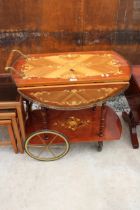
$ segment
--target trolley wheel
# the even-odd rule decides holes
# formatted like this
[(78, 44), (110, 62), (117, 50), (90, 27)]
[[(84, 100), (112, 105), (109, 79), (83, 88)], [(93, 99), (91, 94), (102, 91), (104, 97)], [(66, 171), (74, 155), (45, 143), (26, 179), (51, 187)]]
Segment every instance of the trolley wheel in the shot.
[(103, 143), (104, 142), (100, 141), (99, 140), (97, 148), (98, 152), (101, 152), (103, 147)]
[(25, 150), (28, 155), (32, 158), (42, 161), (51, 161), (59, 159), (66, 155), (68, 153), (70, 145), (66, 137), (62, 134), (56, 131), (50, 130), (41, 130), (31, 134), (26, 140), (25, 143)]

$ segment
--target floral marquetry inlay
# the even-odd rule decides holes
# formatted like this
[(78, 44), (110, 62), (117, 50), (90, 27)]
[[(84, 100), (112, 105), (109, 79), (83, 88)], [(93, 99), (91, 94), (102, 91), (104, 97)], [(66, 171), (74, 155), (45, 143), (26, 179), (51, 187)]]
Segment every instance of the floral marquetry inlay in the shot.
[(87, 106), (94, 103), (99, 101), (108, 97), (116, 91), (117, 91), (118, 88), (116, 87), (105, 88), (101, 87), (103, 88), (98, 88), (78, 89), (74, 89), (56, 90), (50, 90), (52, 91), (47, 90), (42, 91), (30, 92), (30, 97), (34, 100), (46, 105), (61, 107), (74, 107)]
[(65, 120), (65, 122), (59, 121), (59, 120), (54, 123), (55, 126), (60, 126), (64, 128), (69, 129), (73, 131), (75, 131), (79, 128), (84, 127), (90, 124), (90, 120), (83, 120), (74, 116), (72, 116), (70, 117)]
[(21, 66), (21, 70), (23, 77), (21, 78), (26, 79), (37, 78), (58, 79), (65, 79), (71, 81), (76, 81), (83, 78), (87, 77), (91, 77), (98, 76), (107, 78), (111, 76), (112, 75), (117, 75), (122, 73), (121, 69), (120, 68), (121, 64), (113, 55), (109, 53), (99, 54), (90, 53), (84, 54), (78, 54), (73, 54), (55, 55), (40, 57), (28, 57), (25, 61), (25, 63)]

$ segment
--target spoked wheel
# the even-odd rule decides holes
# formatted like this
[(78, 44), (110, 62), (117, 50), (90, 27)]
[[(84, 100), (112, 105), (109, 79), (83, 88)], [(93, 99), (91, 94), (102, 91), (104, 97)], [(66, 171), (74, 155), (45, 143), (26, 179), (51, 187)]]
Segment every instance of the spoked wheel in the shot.
[(51, 161), (56, 160), (61, 158), (67, 154), (69, 150), (69, 143), (66, 137), (62, 134), (56, 131), (50, 130), (42, 130), (31, 134), (27, 139), (25, 142), (25, 150), (28, 155), (33, 158), (37, 160), (44, 161)]

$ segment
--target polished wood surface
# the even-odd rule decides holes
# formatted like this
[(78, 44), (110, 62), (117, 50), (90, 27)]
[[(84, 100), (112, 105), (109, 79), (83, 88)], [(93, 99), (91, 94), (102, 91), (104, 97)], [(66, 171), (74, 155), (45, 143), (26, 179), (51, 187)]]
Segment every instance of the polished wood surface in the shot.
[(0, 72), (4, 72), (4, 68), (11, 49), (19, 49), (26, 54), (50, 52), (78, 51), (97, 50), (115, 50), (127, 58), (132, 64), (140, 64), (139, 56), (140, 58), (140, 14), (139, 12), (140, 4), (139, 0), (112, 0), (110, 4), (110, 0), (77, 0), (79, 1), (71, 0), (39, 0), (41, 1), (27, 0), (1, 0), (0, 5), (0, 54), (1, 58), (0, 67)]
[(127, 82), (130, 78), (130, 67), (127, 61), (117, 53), (113, 51), (90, 51), (88, 52), (82, 52), (72, 53), (74, 52), (62, 53), (27, 55), (27, 57), (21, 55), (16, 61), (11, 62), (10, 66), (14, 68), (12, 71), (12, 75), (16, 83), (17, 87), (29, 86), (50, 85), (66, 84), (68, 85), (74, 83), (74, 84), (87, 83), (87, 84), (95, 82)]
[[(33, 132), (44, 129), (49, 129), (58, 131), (67, 136), (69, 140), (71, 143), (80, 142), (86, 142), (103, 141), (120, 139), (122, 129), (121, 124), (119, 118), (115, 112), (109, 107), (105, 106), (104, 109), (104, 128), (103, 135), (100, 135), (100, 123), (101, 111), (101, 107), (96, 107), (96, 109), (88, 109), (84, 110), (84, 112), (80, 110), (78, 111), (67, 111), (45, 110), (35, 110), (30, 113), (30, 115), (29, 119), (26, 124), (26, 129), (27, 135), (28, 135)], [(40, 123), (35, 123), (38, 122)]]
[(15, 110), (8, 110), (2, 111), (1, 109), (0, 114), (0, 120), (11, 120), (11, 122), (14, 133), (17, 143), (17, 146), (21, 154), (22, 153), (24, 152), (23, 148), (23, 144), (22, 139), (20, 135), (20, 130), (18, 126), (18, 122), (16, 117), (16, 113)]
[[(117, 53), (113, 51), (101, 51), (79, 52), (75, 53), (71, 52), (67, 53), (47, 54), (29, 55), (25, 55), (18, 51), (12, 51), (10, 56), (8, 60), (6, 69), (11, 69), (12, 77), (16, 84), (18, 88), (20, 94), (25, 98), (34, 102), (37, 102), (44, 106), (56, 109), (78, 109), (91, 107), (98, 102), (106, 100), (111, 97), (125, 90), (129, 84), (130, 72), (130, 67), (127, 61)], [(15, 53), (20, 55), (19, 59), (12, 59)]]
[(119, 83), (115, 82), (117, 83), (105, 83), (107, 84), (101, 83), (87, 84), (67, 86), (66, 85), (62, 85), (53, 87), (49, 86), (35, 87), (23, 88), (19, 88), (18, 90), (21, 95), (28, 100), (32, 102), (36, 102), (42, 106), (45, 106), (49, 108), (60, 109), (64, 109), (62, 110), (69, 109), (83, 109), (89, 107), (93, 107), (93, 105), (102, 101), (106, 101), (109, 98), (116, 95), (121, 92), (122, 92), (128, 87), (128, 83), (122, 82), (123, 83)]
[(24, 111), (22, 103), (22, 99), (18, 92), (15, 84), (11, 77), (11, 75), (7, 75), (5, 74), (0, 76), (0, 110), (7, 110), (7, 109), (11, 110), (16, 109), (16, 111), (19, 122), (21, 132), (23, 141), (25, 140), (25, 134), (24, 115)]

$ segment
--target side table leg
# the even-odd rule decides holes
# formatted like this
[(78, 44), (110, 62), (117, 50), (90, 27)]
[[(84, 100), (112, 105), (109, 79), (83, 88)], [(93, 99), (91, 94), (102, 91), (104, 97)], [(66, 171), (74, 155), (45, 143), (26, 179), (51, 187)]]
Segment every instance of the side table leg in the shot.
[(17, 140), (18, 148), (20, 152), (20, 153), (24, 153), (23, 144), (22, 143), (24, 142), (22, 142), (20, 137), (18, 128), (17, 123), (15, 118), (12, 118), (12, 124), (15, 136)]
[[(47, 129), (48, 123), (47, 115), (48, 109), (44, 107), (41, 107), (42, 113), (43, 122), (43, 126), (42, 129)], [(47, 140), (48, 140), (48, 135), (46, 134), (44, 134), (44, 139)]]
[(42, 124), (43, 122), (43, 128), (41, 129), (47, 129), (47, 113), (48, 109), (44, 107), (41, 107), (42, 113), (41, 113), (43, 121)]
[(139, 142), (137, 136), (136, 128), (136, 124), (134, 120), (132, 112), (130, 110), (129, 115), (127, 112), (123, 112), (122, 115), (122, 119), (123, 117), (124, 121), (128, 123), (130, 132), (131, 140), (132, 145), (134, 149), (140, 148), (139, 147)]
[(25, 127), (23, 118), (21, 108), (22, 110), (21, 106), (22, 105), (18, 106), (17, 107), (17, 113), (19, 120), (19, 122), (21, 130), (23, 142), (24, 142), (26, 137), (25, 132)]
[(13, 148), (16, 154), (17, 152), (18, 154), (18, 151), (15, 138), (13, 132), (12, 126), (10, 125), (8, 125), (8, 130), (11, 142)]

